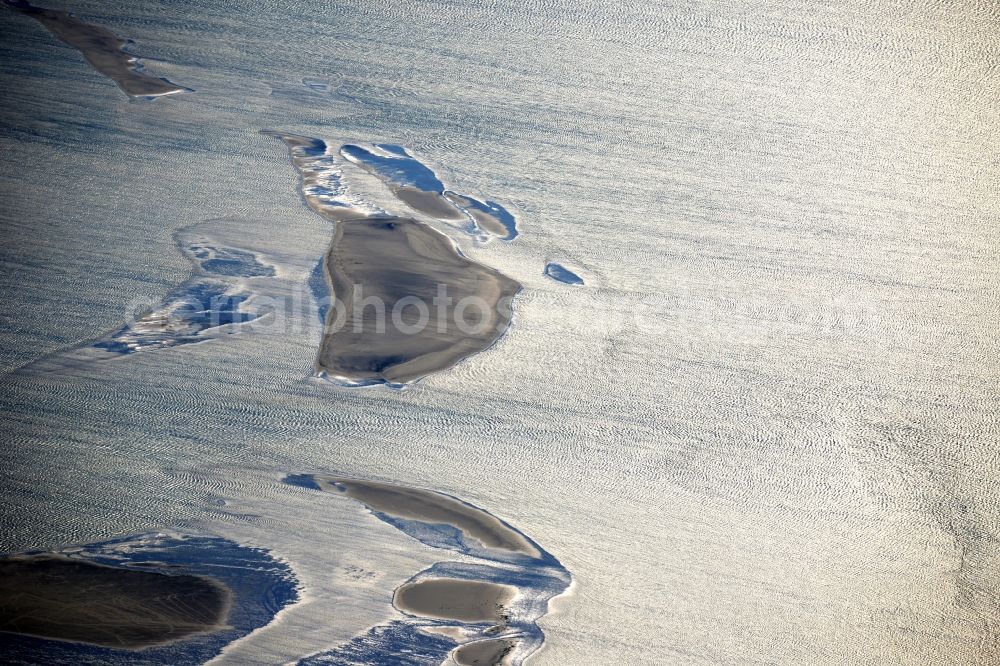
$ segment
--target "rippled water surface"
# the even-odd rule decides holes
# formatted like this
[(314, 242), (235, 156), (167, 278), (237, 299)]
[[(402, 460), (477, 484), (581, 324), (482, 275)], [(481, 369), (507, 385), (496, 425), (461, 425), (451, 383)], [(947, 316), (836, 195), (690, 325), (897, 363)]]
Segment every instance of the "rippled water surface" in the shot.
[[(0, 365), (1, 552), (56, 549), (166, 530), (208, 535), (263, 551), (292, 570), (302, 595), (272, 623), (223, 649), (220, 664), (369, 661), (412, 629), (391, 605), (393, 591), (420, 571), (472, 571), (476, 562), (445, 557), (347, 499), (282, 482), (290, 474), (328, 474), (433, 489), (482, 508), (532, 538), (573, 577), (537, 623), (545, 642), (530, 664), (991, 664), (1000, 660), (1000, 391), (998, 280), (1000, 12), (994, 2), (553, 2), (99, 2), (51, 2), (134, 43), (147, 72), (194, 90), (153, 100), (131, 99), (31, 18), (0, 6), (0, 221)], [(509, 331), (491, 348), (404, 390), (338, 387), (311, 377), (323, 330), (316, 300), (332, 228), (303, 202), (286, 146), (261, 130), (358, 146), (392, 145), (419, 159), (448, 190), (494, 204), (517, 221), (492, 243), (427, 218), (467, 256), (523, 284)], [(400, 202), (377, 176), (360, 171), (347, 180), (350, 198), (374, 210), (395, 211)], [(412, 663), (434, 663), (455, 641), (427, 633)], [(544, 273), (551, 261), (585, 282), (571, 288)], [(340, 164), (329, 161), (317, 182), (339, 184)], [(128, 325), (166, 312), (173, 328)]]

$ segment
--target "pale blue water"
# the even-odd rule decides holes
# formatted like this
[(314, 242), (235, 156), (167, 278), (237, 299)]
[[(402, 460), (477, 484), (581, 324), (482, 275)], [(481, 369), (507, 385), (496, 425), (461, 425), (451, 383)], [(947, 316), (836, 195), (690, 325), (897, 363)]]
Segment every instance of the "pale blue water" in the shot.
[[(195, 91), (150, 101), (132, 101), (35, 22), (5, 9), (0, 15), (0, 189), (0, 334), (3, 494), (0, 551), (52, 548), (168, 528), (217, 534), (285, 557), (316, 601), (228, 653), (229, 663), (276, 663), (344, 648), (384, 623), (392, 589), (437, 560), (419, 544), (353, 506), (280, 483), (285, 474), (326, 471), (438, 489), (483, 507), (536, 540), (573, 574), (574, 586), (539, 623), (547, 644), (531, 664), (795, 663), (986, 664), (997, 660), (1000, 433), (997, 196), (998, 9), (992, 2), (774, 3), (420, 2), (54, 3), (133, 40), (149, 71)], [(340, 389), (309, 380), (320, 333), (309, 278), (330, 240), (331, 228), (303, 205), (285, 147), (261, 129), (322, 138), (332, 145), (381, 143), (404, 146), (453, 190), (489, 198), (517, 217), (518, 238), (484, 245), (455, 236), (464, 253), (523, 282), (511, 331), (493, 348), (407, 391)], [(197, 229), (225, 254), (214, 278), (288, 304), (274, 325), (112, 360), (66, 360), (65, 351), (106, 338), (185, 283), (194, 268), (175, 237), (181, 229)], [(382, 208), (394, 204), (381, 183), (354, 179), (351, 194)], [(543, 275), (549, 259), (581, 272), (587, 284), (572, 289)]]

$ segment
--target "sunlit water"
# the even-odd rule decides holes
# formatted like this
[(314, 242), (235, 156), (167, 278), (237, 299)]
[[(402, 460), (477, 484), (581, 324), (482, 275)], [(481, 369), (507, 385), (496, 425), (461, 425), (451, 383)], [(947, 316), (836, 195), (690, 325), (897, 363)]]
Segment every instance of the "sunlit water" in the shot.
[[(435, 488), (485, 508), (536, 540), (573, 574), (574, 585), (539, 623), (547, 638), (532, 664), (817, 663), (987, 664), (997, 662), (1000, 506), (998, 315), (998, 11), (994, 3), (597, 3), (138, 3), (131, 5), (53, 3), (134, 41), (150, 72), (195, 90), (150, 102), (128, 98), (36, 23), (5, 8), (0, 17), (3, 222), (0, 339), (4, 495), (0, 551), (59, 547), (169, 528), (235, 539), (288, 562), (304, 587), (304, 602), (223, 655), (233, 663), (272, 663), (329, 652), (391, 619), (391, 590), (442, 558), (349, 502), (281, 483), (286, 474), (327, 472)], [(309, 379), (321, 333), (308, 284), (332, 232), (301, 200), (286, 148), (262, 129), (353, 143), (404, 145), (454, 191), (487, 195), (517, 217), (517, 239), (480, 244), (458, 238), (466, 255), (523, 283), (510, 332), (490, 349), (405, 391), (340, 388)], [(113, 333), (191, 278), (193, 243), (250, 252), (205, 257), (274, 267), (266, 288), (293, 303), (283, 324), (103, 361), (59, 362)], [(395, 204), (379, 183), (359, 184), (355, 195), (381, 209)], [(544, 275), (549, 261), (573, 268), (586, 285), (566, 285)]]

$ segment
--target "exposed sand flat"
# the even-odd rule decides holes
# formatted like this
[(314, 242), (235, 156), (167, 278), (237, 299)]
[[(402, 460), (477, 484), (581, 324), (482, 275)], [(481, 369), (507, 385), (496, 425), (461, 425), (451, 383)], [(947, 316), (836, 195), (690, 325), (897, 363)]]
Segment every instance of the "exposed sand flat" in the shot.
[[(326, 261), (333, 294), (344, 307), (340, 318), (330, 316), (317, 361), (317, 370), (350, 382), (404, 384), (449, 367), (467, 357), (490, 347), (506, 330), (512, 317), (511, 302), (522, 285), (498, 272), (463, 257), (446, 236), (413, 219), (393, 217), (342, 221), (337, 227)], [(444, 289), (449, 301), (436, 301)], [(372, 306), (354, 307), (370, 301)]]
[[(300, 191), (310, 208), (337, 226), (325, 263), (327, 286), (334, 307), (324, 314), (327, 326), (316, 361), (317, 372), (352, 385), (388, 384), (403, 385), (448, 367), (490, 346), (506, 331), (512, 317), (511, 302), (521, 286), (518, 282), (466, 258), (446, 236), (414, 219), (391, 216), (350, 195), (342, 174), (325, 141), (311, 137), (265, 130), (263, 134), (282, 139), (301, 178)], [(431, 170), (407, 154), (402, 147), (379, 143), (373, 152), (351, 144), (341, 147), (342, 157), (377, 176), (413, 206), (437, 217), (464, 219), (464, 214), (440, 194), (443, 186)], [(487, 211), (498, 207), (491, 204), (478, 204)]]
[(461, 211), (457, 209), (439, 192), (431, 192), (408, 186), (391, 186), (390, 189), (397, 198), (415, 210), (439, 219), (451, 221), (464, 219), (465, 217)]
[(537, 549), (522, 535), (489, 513), (441, 493), (423, 489), (403, 487), (379, 482), (338, 477), (318, 477), (313, 478), (323, 491), (342, 492), (366, 505), (369, 509), (401, 518), (452, 525), (487, 547), (523, 553), (533, 557), (539, 557)]
[(511, 240), (517, 236), (516, 224), (512, 215), (499, 205), (484, 203), (474, 198), (449, 191), (442, 195), (453, 204), (460, 207), (470, 215), (480, 229), (491, 235), (499, 237), (505, 240)]
[(416, 582), (403, 585), (396, 590), (393, 602), (396, 607), (403, 611), (417, 615), (468, 622), (505, 622), (506, 608), (516, 596), (516, 588), (508, 586), (478, 581), (444, 578), (428, 578)]
[(153, 97), (188, 91), (188, 89), (174, 84), (164, 79), (151, 76), (138, 71), (138, 58), (121, 50), (127, 42), (105, 28), (84, 22), (67, 12), (36, 7), (23, 0), (5, 0), (6, 4), (39, 21), (58, 39), (80, 51), (89, 64), (97, 71), (111, 79), (128, 95), (139, 97)]
[(65, 641), (77, 642), (117, 648), (135, 649), (166, 643), (192, 635), (224, 628), (232, 596), (226, 587), (208, 578), (189, 575), (171, 575), (105, 566), (54, 555), (15, 556), (0, 562), (0, 631)]
[(381, 179), (398, 199), (416, 211), (447, 222), (453, 222), (472, 219), (473, 227), (490, 236), (510, 241), (518, 235), (515, 217), (502, 206), (492, 201), (484, 201), (446, 189), (444, 184), (433, 170), (413, 156), (402, 146), (392, 144), (376, 143), (367, 147), (351, 144), (342, 146), (340, 152), (344, 158)]
[(459, 666), (502, 666), (507, 663), (506, 656), (510, 654), (517, 645), (517, 641), (508, 639), (490, 639), (461, 645), (451, 654)]
[(420, 631), (428, 634), (445, 636), (458, 642), (466, 639), (469, 634), (468, 630), (455, 626), (435, 626), (420, 627)]

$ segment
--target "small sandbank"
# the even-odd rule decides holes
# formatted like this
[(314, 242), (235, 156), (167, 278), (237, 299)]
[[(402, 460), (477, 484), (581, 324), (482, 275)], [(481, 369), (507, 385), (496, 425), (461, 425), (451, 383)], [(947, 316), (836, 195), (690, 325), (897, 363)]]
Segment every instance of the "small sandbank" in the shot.
[(517, 647), (517, 641), (508, 639), (492, 639), (467, 643), (457, 648), (451, 655), (459, 666), (502, 666), (507, 663), (506, 657)]
[(138, 58), (123, 51), (128, 41), (120, 38), (105, 28), (84, 22), (67, 12), (37, 7), (24, 0), (4, 0), (7, 5), (38, 21), (58, 39), (78, 50), (95, 70), (114, 81), (127, 95), (135, 97), (154, 97), (190, 91), (167, 80), (142, 73)]
[(138, 649), (167, 643), (197, 634), (225, 629), (231, 602), (231, 593), (225, 586), (207, 577), (188, 575), (175, 575), (107, 566), (61, 556), (46, 554), (17, 556), (0, 561), (0, 632), (123, 649)]
[(462, 256), (448, 237), (416, 220), (396, 217), (345, 220), (338, 224), (325, 262), (334, 296), (343, 307), (335, 316), (329, 316), (317, 360), (317, 372), (353, 383), (383, 383), (402, 385), (453, 366), (461, 360), (491, 347), (503, 334), (511, 323), (513, 297), (522, 287), (517, 281)]
[(403, 146), (376, 143), (368, 147), (350, 144), (344, 145), (340, 152), (344, 158), (382, 180), (397, 198), (414, 210), (446, 222), (471, 221), (465, 230), (474, 235), (483, 232), (487, 238), (498, 237), (504, 240), (511, 240), (518, 235), (515, 217), (502, 206), (492, 201), (481, 201), (471, 196), (444, 189), (445, 185), (432, 169), (413, 156)]
[(445, 221), (463, 220), (466, 216), (443, 196), (445, 187), (434, 171), (408, 153), (402, 146), (391, 144), (374, 144), (369, 147), (347, 144), (340, 148), (341, 155), (349, 161), (382, 180), (398, 199), (415, 210)]
[(314, 476), (313, 480), (323, 490), (343, 493), (365, 504), (370, 510), (406, 519), (453, 526), (467, 536), (477, 540), (485, 547), (521, 553), (538, 558), (539, 552), (524, 536), (489, 513), (441, 493), (417, 488), (410, 488), (372, 481), (335, 477)]
[(399, 663), (400, 654), (411, 658), (407, 663), (433, 664), (519, 666), (544, 644), (545, 636), (536, 621), (548, 613), (551, 599), (565, 592), (573, 578), (557, 559), (517, 529), (477, 507), (440, 492), (330, 474), (293, 473), (284, 477), (284, 483), (320, 493), (336, 493), (364, 504), (373, 517), (413, 538), (424, 546), (441, 550), (448, 557), (413, 575), (392, 594), (392, 607), (403, 613), (356, 636), (350, 642), (303, 660), (299, 664)]
[(418, 212), (422, 212), (435, 218), (448, 221), (455, 221), (464, 219), (463, 213), (450, 204), (448, 200), (439, 192), (426, 192), (413, 187), (405, 186), (394, 186), (389, 188), (397, 198)]
[(506, 622), (507, 608), (518, 593), (515, 587), (479, 581), (443, 578), (427, 578), (400, 586), (395, 592), (393, 602), (398, 609), (415, 615), (468, 622), (488, 622), (502, 624)]
[(494, 202), (488, 201), (484, 202), (470, 196), (446, 191), (443, 196), (471, 216), (477, 227), (489, 235), (498, 237), (502, 240), (513, 240), (518, 234), (515, 217), (502, 206)]

